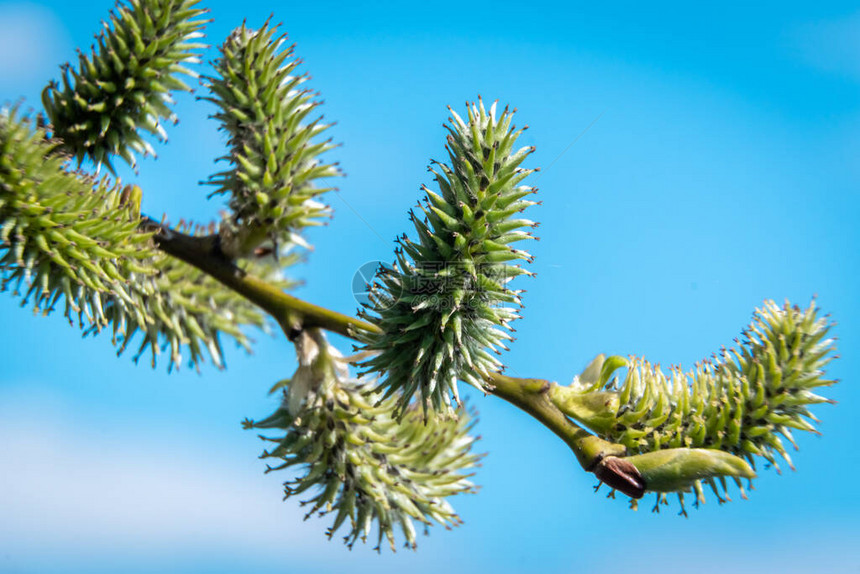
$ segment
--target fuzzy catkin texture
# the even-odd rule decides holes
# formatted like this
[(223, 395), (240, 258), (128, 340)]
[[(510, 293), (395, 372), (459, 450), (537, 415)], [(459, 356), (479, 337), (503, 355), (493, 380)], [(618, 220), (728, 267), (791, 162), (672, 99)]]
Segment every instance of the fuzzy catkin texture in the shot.
[(330, 216), (330, 207), (315, 200), (319, 195), (331, 189), (317, 186), (317, 180), (341, 175), (336, 165), (322, 162), (318, 156), (335, 147), (330, 140), (319, 140), (318, 136), (331, 126), (315, 115), (320, 102), (312, 91), (303, 87), (308, 77), (295, 71), (301, 60), (294, 57), (293, 48), (282, 49), (286, 37), (277, 33), (277, 28), (266, 23), (259, 31), (242, 26), (234, 31), (220, 48), (220, 57), (214, 62), (215, 74), (205, 79), (212, 94), (208, 99), (219, 108), (215, 115), (228, 137), (229, 154), (219, 159), (229, 162), (229, 168), (212, 176), (208, 183), (216, 188), (214, 194), (229, 194), (234, 226), (222, 247), (231, 258), (244, 256), (265, 239), (280, 244), (307, 245), (298, 233), (305, 227), (321, 225), (323, 219)]
[(435, 163), (430, 168), (440, 189), (438, 193), (424, 187), (426, 198), (410, 216), (416, 232), (415, 241), (405, 236), (397, 240), (396, 264), (381, 267), (369, 292), (369, 302), (358, 314), (381, 329), (382, 334), (362, 333), (364, 350), (379, 353), (362, 365), (366, 373), (378, 374), (385, 396), (397, 396), (402, 411), (416, 395), (426, 411), (451, 412), (451, 398), (458, 402), (457, 380), (484, 390), (484, 376), (504, 368), (495, 355), (506, 349), (511, 321), (519, 317), (520, 292), (507, 287), (514, 277), (531, 274), (517, 263), (532, 260), (528, 252), (510, 246), (517, 241), (534, 238), (528, 230), (538, 225), (519, 214), (535, 202), (525, 199), (537, 189), (519, 184), (534, 170), (519, 167), (534, 147), (514, 148), (521, 131), (512, 126), (513, 112), (506, 108), (498, 113), (495, 102), (487, 111), (481, 101), (470, 105), (466, 122), (451, 109), (447, 141), (449, 164)]
[(179, 366), (187, 349), (189, 363), (197, 367), (207, 355), (217, 367), (223, 364), (222, 334), (231, 336), (243, 347), (249, 343), (241, 328), (248, 325), (264, 326), (263, 316), (256, 307), (196, 269), (155, 250), (149, 234), (138, 232), (140, 197), (105, 178), (97, 180), (80, 172), (66, 170), (67, 157), (35, 122), (12, 109), (0, 112), (0, 288), (22, 297), (22, 305), (30, 304), (45, 315), (62, 305), (69, 322), (77, 322), (86, 334), (109, 330), (120, 354), (131, 346), (138, 346), (135, 360), (149, 350), (153, 362), (166, 349), (170, 367)]
[[(821, 316), (814, 302), (806, 309), (767, 301), (754, 315), (737, 348), (723, 349), (714, 359), (699, 363), (689, 373), (673, 367), (668, 374), (643, 359), (630, 357), (626, 377), (608, 381), (607, 368), (598, 380), (575, 379), (569, 394), (557, 391), (558, 405), (570, 416), (596, 432), (601, 438), (625, 445), (632, 454), (679, 448), (716, 449), (747, 460), (754, 469), (756, 457), (762, 457), (779, 471), (777, 454), (793, 468), (784, 440), (797, 448), (791, 431), (800, 430), (818, 433), (814, 425), (818, 420), (809, 409), (811, 405), (833, 402), (815, 393), (816, 389), (834, 384), (835, 380), (827, 379), (823, 368), (834, 358), (835, 340), (828, 335), (833, 323)], [(721, 501), (726, 492), (725, 479), (705, 479)], [(696, 481), (694, 487), (698, 500), (703, 500), (701, 481)]]
[[(223, 368), (225, 363), (224, 340), (227, 335), (239, 346), (250, 352), (251, 341), (243, 329), (250, 327), (268, 330), (267, 318), (256, 306), (193, 266), (159, 252), (146, 262), (154, 274), (146, 280), (140, 282), (132, 292), (135, 307), (144, 313), (131, 315), (114, 303), (106, 308), (106, 314), (112, 330), (112, 340), (118, 347), (118, 354), (122, 354), (130, 345), (136, 347), (135, 360), (148, 353), (153, 368), (159, 355), (166, 355), (169, 369), (178, 368), (184, 363), (198, 369), (207, 358), (218, 368)], [(269, 276), (270, 283), (284, 289), (294, 284), (279, 277), (272, 264), (255, 263), (249, 270), (258, 276)]]
[(135, 154), (156, 155), (151, 145), (141, 136), (141, 130), (166, 141), (167, 137), (161, 121), (177, 122), (176, 117), (170, 109), (172, 102), (171, 91), (191, 91), (179, 76), (197, 77), (184, 65), (198, 63), (195, 51), (206, 46), (195, 42), (199, 38), (205, 21), (197, 18), (206, 11), (195, 7), (200, 0), (131, 0), (118, 6), (96, 39), (98, 46), (93, 48), (90, 56), (80, 52), (78, 67), (63, 66), (62, 84), (52, 81), (43, 91), (42, 100), (53, 130), (53, 136), (60, 140), (65, 150), (80, 163), (86, 158), (113, 171), (112, 158), (118, 155), (133, 167), (137, 164)]
[(106, 179), (97, 180), (83, 173), (67, 171), (64, 166), (67, 159), (31, 118), (23, 117), (14, 109), (0, 111), (0, 252), (2, 256), (2, 287), (24, 295), (24, 303), (31, 301), (36, 309), (47, 312), (65, 295), (65, 316), (84, 315), (90, 323), (104, 325), (104, 298), (113, 294), (123, 305), (132, 305), (126, 278), (131, 272), (146, 275), (145, 260), (153, 255), (148, 236), (137, 233), (137, 216), (131, 202), (123, 203), (121, 189)]
[(298, 477), (285, 483), (285, 498), (304, 496), (301, 504), (310, 507), (306, 516), (331, 514), (334, 518), (327, 534), (330, 538), (342, 527), (346, 528), (344, 542), (351, 548), (359, 539), (365, 541), (376, 527), (377, 551), (385, 538), (395, 550), (396, 530), (400, 530), (408, 548), (416, 547), (416, 524), (426, 529), (435, 522), (449, 528), (462, 523), (447, 499), (453, 495), (475, 492), (476, 488), (469, 478), (481, 455), (471, 452), (476, 438), (469, 434), (475, 421), (463, 410), (455, 417), (441, 417), (425, 422), (419, 411), (411, 409), (399, 422), (394, 415), (396, 400), (392, 398), (380, 401), (370, 386), (349, 378), (346, 365), (334, 349), (323, 343), (323, 349), (300, 367), (292, 379), (278, 384), (276, 388), (285, 387), (282, 404), (273, 415), (259, 422), (245, 421), (246, 428), (282, 430), (283, 436), (261, 437), (275, 445), (261, 457), (283, 461), (276, 466), (269, 466), (267, 471), (298, 468)]

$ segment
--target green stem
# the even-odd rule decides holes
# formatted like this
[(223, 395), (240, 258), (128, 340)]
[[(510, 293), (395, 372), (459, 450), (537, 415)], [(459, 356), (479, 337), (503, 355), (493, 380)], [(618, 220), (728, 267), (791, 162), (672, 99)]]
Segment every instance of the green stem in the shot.
[(605, 441), (576, 425), (550, 400), (548, 392), (552, 383), (542, 379), (530, 379), (516, 378), (497, 373), (490, 373), (485, 379), (491, 386), (490, 392), (514, 405), (533, 416), (563, 440), (571, 449), (584, 469), (591, 472), (605, 456), (624, 456), (626, 447)]
[(266, 282), (243, 271), (221, 252), (219, 235), (191, 236), (171, 229), (149, 218), (144, 218), (141, 225), (142, 230), (154, 233), (153, 238), (159, 249), (203, 271), (259, 307), (275, 319), (291, 341), (302, 328), (317, 327), (351, 337), (350, 329), (368, 329), (368, 324), (358, 319), (311, 304), (283, 292)]
[[(151, 219), (143, 219), (142, 229), (154, 233), (153, 237), (159, 249), (201, 270), (258, 306), (273, 317), (281, 326), (288, 338), (292, 340), (303, 330), (320, 328), (354, 339), (357, 331), (381, 332), (377, 326), (359, 319), (306, 302), (283, 292), (263, 281), (244, 272), (222, 253), (218, 235), (195, 237), (172, 230)], [(558, 436), (570, 447), (585, 470), (602, 472), (601, 480), (613, 484), (607, 477), (607, 468), (602, 464), (605, 458), (625, 455), (625, 447), (605, 441), (576, 425), (550, 400), (549, 393), (552, 383), (542, 379), (515, 378), (498, 373), (488, 373), (485, 378), (490, 393), (503, 399), (531, 415)]]

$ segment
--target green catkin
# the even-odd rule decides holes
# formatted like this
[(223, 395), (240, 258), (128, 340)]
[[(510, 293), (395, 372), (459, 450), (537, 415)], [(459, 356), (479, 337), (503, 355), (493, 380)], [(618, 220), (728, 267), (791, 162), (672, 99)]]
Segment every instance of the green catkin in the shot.
[[(154, 257), (146, 262), (155, 273), (131, 291), (134, 307), (141, 312), (129, 314), (112, 299), (105, 311), (107, 321), (112, 327), (112, 339), (118, 346), (119, 355), (131, 347), (136, 347), (135, 361), (148, 351), (153, 367), (159, 354), (165, 352), (169, 368), (179, 367), (184, 363), (183, 352), (188, 352), (187, 363), (197, 369), (207, 356), (217, 368), (222, 368), (224, 364), (223, 336), (228, 336), (247, 351), (250, 351), (250, 341), (243, 329), (249, 326), (267, 330), (266, 318), (258, 308), (239, 295), (222, 287), (217, 281), (191, 265), (158, 252)], [(267, 277), (269, 282), (281, 289), (291, 288), (295, 283), (282, 279), (274, 262), (259, 261), (246, 265), (247, 270), (258, 276)], [(295, 257), (286, 257), (279, 262), (292, 261)], [(124, 329), (117, 329), (116, 325), (125, 325)], [(98, 329), (91, 328), (85, 332), (93, 332)]]
[(477, 104), (469, 104), (466, 122), (451, 109), (447, 143), (450, 165), (434, 162), (430, 169), (439, 187), (438, 193), (425, 188), (425, 201), (409, 214), (418, 238), (414, 241), (405, 236), (399, 238), (395, 264), (381, 267), (370, 289), (369, 301), (358, 314), (381, 329), (382, 334), (361, 333), (365, 351), (379, 353), (362, 364), (366, 373), (378, 374), (384, 396), (397, 396), (399, 408), (403, 412), (416, 394), (425, 411), (451, 412), (452, 397), (458, 403), (457, 380), (462, 381), (484, 390), (484, 376), (504, 368), (495, 355), (507, 349), (505, 342), (512, 340), (509, 323), (519, 317), (520, 292), (507, 287), (514, 277), (532, 274), (520, 266), (519, 261), (531, 261), (531, 255), (508, 245), (518, 240), (535, 238), (526, 230), (538, 225), (519, 214), (536, 203), (523, 198), (535, 192), (535, 188), (519, 185), (533, 170), (519, 167), (534, 148), (514, 149), (516, 138), (523, 132), (511, 125), (513, 112), (506, 108), (498, 114), (495, 103), (487, 110), (480, 98)]
[[(138, 233), (134, 205), (122, 202), (121, 189), (106, 179), (96, 179), (79, 172), (67, 171), (64, 166), (66, 156), (57, 152), (56, 146), (31, 119), (19, 116), (18, 109), (0, 111), (0, 233), (2, 260), (2, 288), (25, 294), (23, 304), (32, 303), (35, 311), (49, 311), (58, 293), (79, 286), (104, 293), (111, 287), (119, 300), (128, 302), (128, 290), (122, 279), (125, 265), (140, 265), (155, 253), (150, 249), (148, 236)], [(67, 301), (67, 313), (83, 308), (98, 321), (103, 320), (96, 302), (89, 291), (82, 301)]]
[(481, 456), (470, 451), (477, 439), (469, 434), (475, 421), (461, 408), (455, 417), (438, 417), (428, 421), (414, 408), (407, 411), (399, 421), (395, 415), (396, 397), (381, 400), (370, 384), (363, 384), (349, 377), (346, 360), (317, 333), (311, 337), (304, 331), (297, 342), (301, 364), (292, 379), (276, 384), (272, 391), (283, 389), (283, 403), (272, 416), (257, 422), (245, 421), (245, 428), (281, 430), (283, 435), (263, 438), (274, 446), (261, 457), (281, 461), (275, 466), (269, 466), (267, 471), (298, 468), (298, 477), (285, 483), (285, 499), (305, 494), (301, 504), (309, 507), (306, 518), (316, 514), (334, 516), (327, 534), (330, 539), (342, 526), (348, 530), (342, 539), (351, 548), (359, 539), (365, 542), (375, 524), (377, 528), (377, 551), (385, 539), (395, 549), (396, 530), (400, 529), (406, 546), (415, 549), (416, 543), (415, 522), (426, 527), (435, 522), (448, 528), (462, 523), (448, 501), (449, 496), (477, 491), (469, 479)]
[(219, 107), (215, 117), (228, 137), (229, 154), (222, 158), (230, 164), (229, 168), (212, 176), (208, 183), (216, 188), (214, 194), (228, 194), (232, 215), (222, 248), (229, 257), (244, 257), (264, 240), (271, 240), (277, 245), (307, 245), (298, 234), (304, 227), (322, 225), (321, 220), (330, 216), (330, 207), (317, 201), (317, 196), (333, 188), (317, 187), (317, 180), (341, 175), (336, 165), (322, 162), (318, 157), (336, 146), (329, 140), (319, 141), (319, 136), (330, 127), (315, 111), (321, 103), (310, 90), (303, 87), (308, 76), (295, 73), (300, 60), (294, 57), (292, 48), (282, 49), (285, 38), (267, 22), (259, 31), (240, 26), (232, 33), (220, 48), (220, 56), (214, 63), (215, 75), (205, 78), (212, 95), (207, 99)]
[[(717, 450), (747, 461), (753, 471), (758, 456), (779, 470), (777, 455), (794, 468), (783, 439), (796, 447), (792, 434), (795, 429), (818, 433), (810, 405), (833, 402), (815, 393), (816, 388), (836, 383), (825, 377), (824, 368), (834, 357), (835, 340), (827, 336), (832, 325), (826, 317), (820, 317), (814, 300), (807, 309), (767, 301), (756, 312), (737, 348), (723, 349), (713, 359), (699, 362), (692, 371), (685, 372), (674, 366), (668, 374), (643, 359), (631, 357), (626, 362), (627, 376), (610, 379), (611, 372), (623, 365), (619, 357), (609, 357), (599, 379), (593, 376), (597, 366), (593, 365), (569, 387), (554, 386), (551, 393), (553, 400), (566, 414), (608, 441), (624, 445), (630, 454), (639, 455), (672, 448)], [(715, 481), (719, 474), (704, 479), (721, 501), (728, 499), (725, 480)], [(702, 479), (693, 483), (699, 501), (703, 501)], [(594, 401), (595, 392), (604, 400)], [(657, 496), (665, 499), (665, 491)], [(604, 363), (599, 356), (595, 363)]]
[(154, 156), (155, 152), (140, 132), (146, 132), (162, 140), (168, 139), (162, 121), (177, 122), (176, 117), (170, 109), (172, 102), (171, 91), (192, 91), (178, 76), (197, 77), (184, 65), (198, 63), (195, 51), (206, 46), (196, 42), (206, 21), (198, 18), (206, 11), (195, 7), (200, 0), (131, 0), (117, 7), (99, 35), (90, 55), (79, 53), (79, 66), (64, 65), (61, 82), (52, 81), (43, 91), (42, 100), (55, 137), (61, 142), (62, 148), (80, 163), (87, 157), (99, 168), (103, 165), (113, 172), (112, 158), (119, 156), (133, 167), (136, 163), (135, 153)]
[[(223, 365), (222, 335), (229, 335), (247, 349), (249, 340), (240, 328), (250, 325), (261, 327), (265, 324), (262, 313), (244, 298), (228, 290), (198, 270), (155, 250), (149, 234), (139, 232), (139, 188), (128, 188), (66, 168), (67, 158), (43, 130), (13, 109), (0, 112), (0, 288), (21, 296), (22, 305), (32, 305), (34, 311), (46, 314), (60, 307), (70, 322), (77, 322), (86, 335), (108, 330), (120, 353), (136, 346), (136, 359), (150, 351), (153, 364), (157, 355), (166, 350), (171, 368), (183, 362), (182, 352), (187, 348), (189, 364), (197, 366), (208, 356), (217, 367)], [(253, 263), (252, 272), (272, 276), (273, 264)], [(289, 284), (272, 277), (278, 286), (285, 287)]]

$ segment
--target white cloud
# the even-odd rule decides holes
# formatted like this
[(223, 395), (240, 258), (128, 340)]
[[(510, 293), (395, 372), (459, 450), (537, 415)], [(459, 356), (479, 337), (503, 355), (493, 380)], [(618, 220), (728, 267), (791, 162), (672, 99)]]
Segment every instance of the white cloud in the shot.
[[(294, 504), (280, 503), (278, 478), (262, 475), (260, 464), (236, 464), (236, 453), (227, 451), (217, 460), (211, 444), (194, 443), (180, 428), (172, 428), (174, 440), (166, 439), (163, 430), (154, 435), (146, 429), (152, 421), (130, 420), (120, 426), (93, 423), (90, 428), (75, 419), (83, 418), (48, 402), (39, 405), (6, 395), (0, 414), (0, 558), (27, 565), (62, 558), (78, 564), (102, 563), (118, 556), (150, 560), (155, 556), (224, 556), (239, 559), (246, 555), (270, 560), (286, 551), (309, 560), (333, 548), (323, 535), (324, 522), (301, 523), (302, 511)], [(250, 452), (244, 461), (256, 462)]]
[(802, 60), (816, 68), (833, 73), (851, 75), (860, 78), (860, 12), (840, 19), (821, 21), (807, 24), (797, 29), (793, 35), (794, 44)]
[(0, 4), (0, 82), (12, 86), (35, 80), (41, 81), (55, 73), (57, 65), (70, 58), (65, 49), (68, 43), (67, 33), (62, 23), (54, 12), (45, 7), (27, 3), (12, 2)]
[(249, 450), (232, 436), (219, 436), (199, 426), (187, 427), (180, 421), (167, 423), (157, 412), (137, 413), (126, 418), (100, 412), (98, 405), (77, 404), (36, 382), (22, 385), (0, 380), (0, 572), (95, 573), (252, 572), (290, 567), (292, 571), (320, 574), (349, 571), (391, 574), (407, 570), (414, 574), (436, 571), (451, 558), (439, 554), (447, 539), (442, 529), (422, 541), (420, 552), (374, 553), (372, 541), (350, 552), (337, 537), (330, 542), (324, 534), (333, 517), (303, 519), (305, 512), (295, 500), (283, 501), (280, 483), (287, 473), (263, 475), (263, 463), (255, 458), (263, 444), (252, 442)]

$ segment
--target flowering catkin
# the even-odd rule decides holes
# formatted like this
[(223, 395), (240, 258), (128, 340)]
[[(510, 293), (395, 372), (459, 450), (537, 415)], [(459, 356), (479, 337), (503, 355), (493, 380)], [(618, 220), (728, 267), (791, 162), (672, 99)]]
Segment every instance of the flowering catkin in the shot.
[(0, 290), (11, 289), (22, 296), (22, 302), (46, 314), (62, 304), (66, 318), (77, 321), (86, 334), (108, 329), (121, 354), (138, 338), (136, 358), (150, 350), (153, 362), (162, 349), (168, 349), (170, 367), (181, 364), (183, 348), (188, 348), (190, 364), (199, 365), (206, 353), (218, 367), (223, 364), (221, 334), (231, 335), (241, 346), (249, 345), (241, 327), (264, 324), (263, 315), (253, 304), (189, 265), (155, 250), (149, 233), (140, 233), (140, 190), (66, 169), (68, 157), (35, 121), (13, 109), (0, 111)]
[[(568, 415), (606, 440), (625, 445), (631, 455), (681, 448), (718, 450), (745, 459), (755, 469), (755, 457), (761, 457), (778, 469), (777, 454), (793, 468), (783, 438), (797, 448), (791, 431), (801, 430), (819, 433), (815, 428), (816, 418), (809, 409), (811, 405), (833, 402), (813, 392), (818, 388), (836, 383), (826, 377), (823, 369), (834, 357), (835, 339), (827, 337), (832, 325), (826, 317), (819, 317), (814, 302), (805, 310), (787, 303), (781, 307), (772, 301), (766, 301), (762, 308), (756, 311), (737, 348), (723, 349), (714, 359), (701, 362), (691, 371), (685, 373), (677, 366), (668, 373), (642, 359), (600, 358), (568, 387), (554, 386), (551, 391), (552, 400)], [(713, 477), (705, 480), (721, 500), (726, 488), (725, 480), (715, 481)], [(621, 366), (628, 366), (626, 377), (610, 379), (613, 371)], [(702, 499), (701, 481), (694, 481), (697, 498)]]
[(222, 248), (231, 257), (242, 257), (267, 238), (281, 244), (307, 245), (297, 232), (308, 226), (321, 225), (321, 219), (330, 216), (330, 208), (315, 199), (330, 188), (316, 186), (317, 180), (341, 175), (336, 165), (322, 162), (318, 156), (335, 147), (330, 140), (319, 140), (318, 136), (331, 127), (312, 115), (321, 103), (312, 91), (303, 87), (308, 77), (295, 71), (301, 61), (293, 56), (293, 48), (281, 49), (286, 37), (277, 33), (277, 28), (266, 23), (260, 30), (253, 30), (242, 25), (230, 35), (220, 48), (220, 57), (214, 62), (215, 74), (205, 78), (213, 97), (205, 98), (219, 107), (215, 116), (228, 136), (229, 154), (221, 158), (230, 164), (229, 168), (212, 176), (208, 183), (216, 188), (214, 193), (228, 194), (232, 213), (230, 239), (223, 237)]
[(343, 524), (349, 529), (343, 540), (351, 547), (358, 539), (365, 540), (376, 523), (379, 545), (385, 537), (394, 550), (396, 527), (401, 530), (408, 547), (416, 547), (415, 522), (426, 527), (435, 522), (450, 528), (462, 522), (446, 498), (457, 494), (474, 492), (476, 488), (469, 478), (480, 457), (471, 451), (476, 438), (469, 434), (474, 422), (464, 410), (455, 417), (439, 417), (425, 422), (419, 412), (412, 408), (398, 421), (394, 415), (397, 401), (394, 397), (379, 401), (379, 395), (372, 392), (372, 386), (350, 378), (345, 360), (317, 332), (311, 337), (304, 331), (297, 342), (300, 364), (296, 373), (290, 380), (279, 383), (275, 388), (285, 387), (282, 404), (272, 416), (258, 422), (246, 421), (245, 428), (283, 430), (283, 436), (263, 437), (275, 445), (261, 457), (284, 461), (268, 471), (299, 466), (302, 470), (296, 478), (285, 483), (285, 498), (307, 493), (308, 498), (301, 503), (310, 507), (307, 516), (333, 514), (334, 520), (327, 533), (330, 538)]
[(467, 122), (451, 110), (447, 141), (450, 164), (436, 163), (430, 168), (440, 189), (437, 193), (425, 187), (426, 196), (418, 211), (409, 211), (418, 239), (399, 238), (395, 265), (381, 267), (369, 292), (369, 302), (358, 314), (381, 329), (381, 334), (361, 333), (365, 350), (379, 353), (362, 365), (368, 373), (378, 373), (386, 396), (398, 395), (400, 408), (405, 409), (411, 398), (417, 394), (424, 409), (451, 410), (451, 395), (458, 401), (457, 380), (461, 380), (483, 390), (485, 376), (504, 367), (494, 355), (511, 339), (509, 323), (519, 317), (520, 292), (507, 288), (511, 279), (529, 273), (516, 262), (532, 260), (529, 254), (509, 244), (534, 237), (526, 230), (538, 225), (518, 214), (535, 203), (525, 198), (537, 189), (519, 184), (534, 170), (519, 167), (534, 147), (514, 148), (516, 140), (522, 132), (511, 125), (513, 112), (506, 108), (498, 114), (495, 102), (487, 111), (481, 101), (468, 107)]
[(102, 33), (97, 36), (98, 48), (93, 47), (91, 56), (79, 52), (79, 66), (75, 68), (68, 64), (63, 66), (62, 86), (54, 80), (43, 90), (42, 99), (55, 137), (62, 141), (63, 148), (80, 162), (86, 158), (113, 171), (112, 156), (120, 156), (133, 167), (136, 163), (135, 154), (156, 155), (151, 145), (141, 134), (141, 129), (166, 141), (167, 137), (161, 120), (178, 121), (169, 106), (173, 103), (170, 91), (191, 91), (179, 76), (197, 77), (185, 65), (199, 62), (195, 51), (206, 46), (194, 42), (203, 35), (201, 30), (206, 21), (197, 18), (206, 11), (196, 7), (200, 0), (130, 0), (125, 4), (118, 5)]

